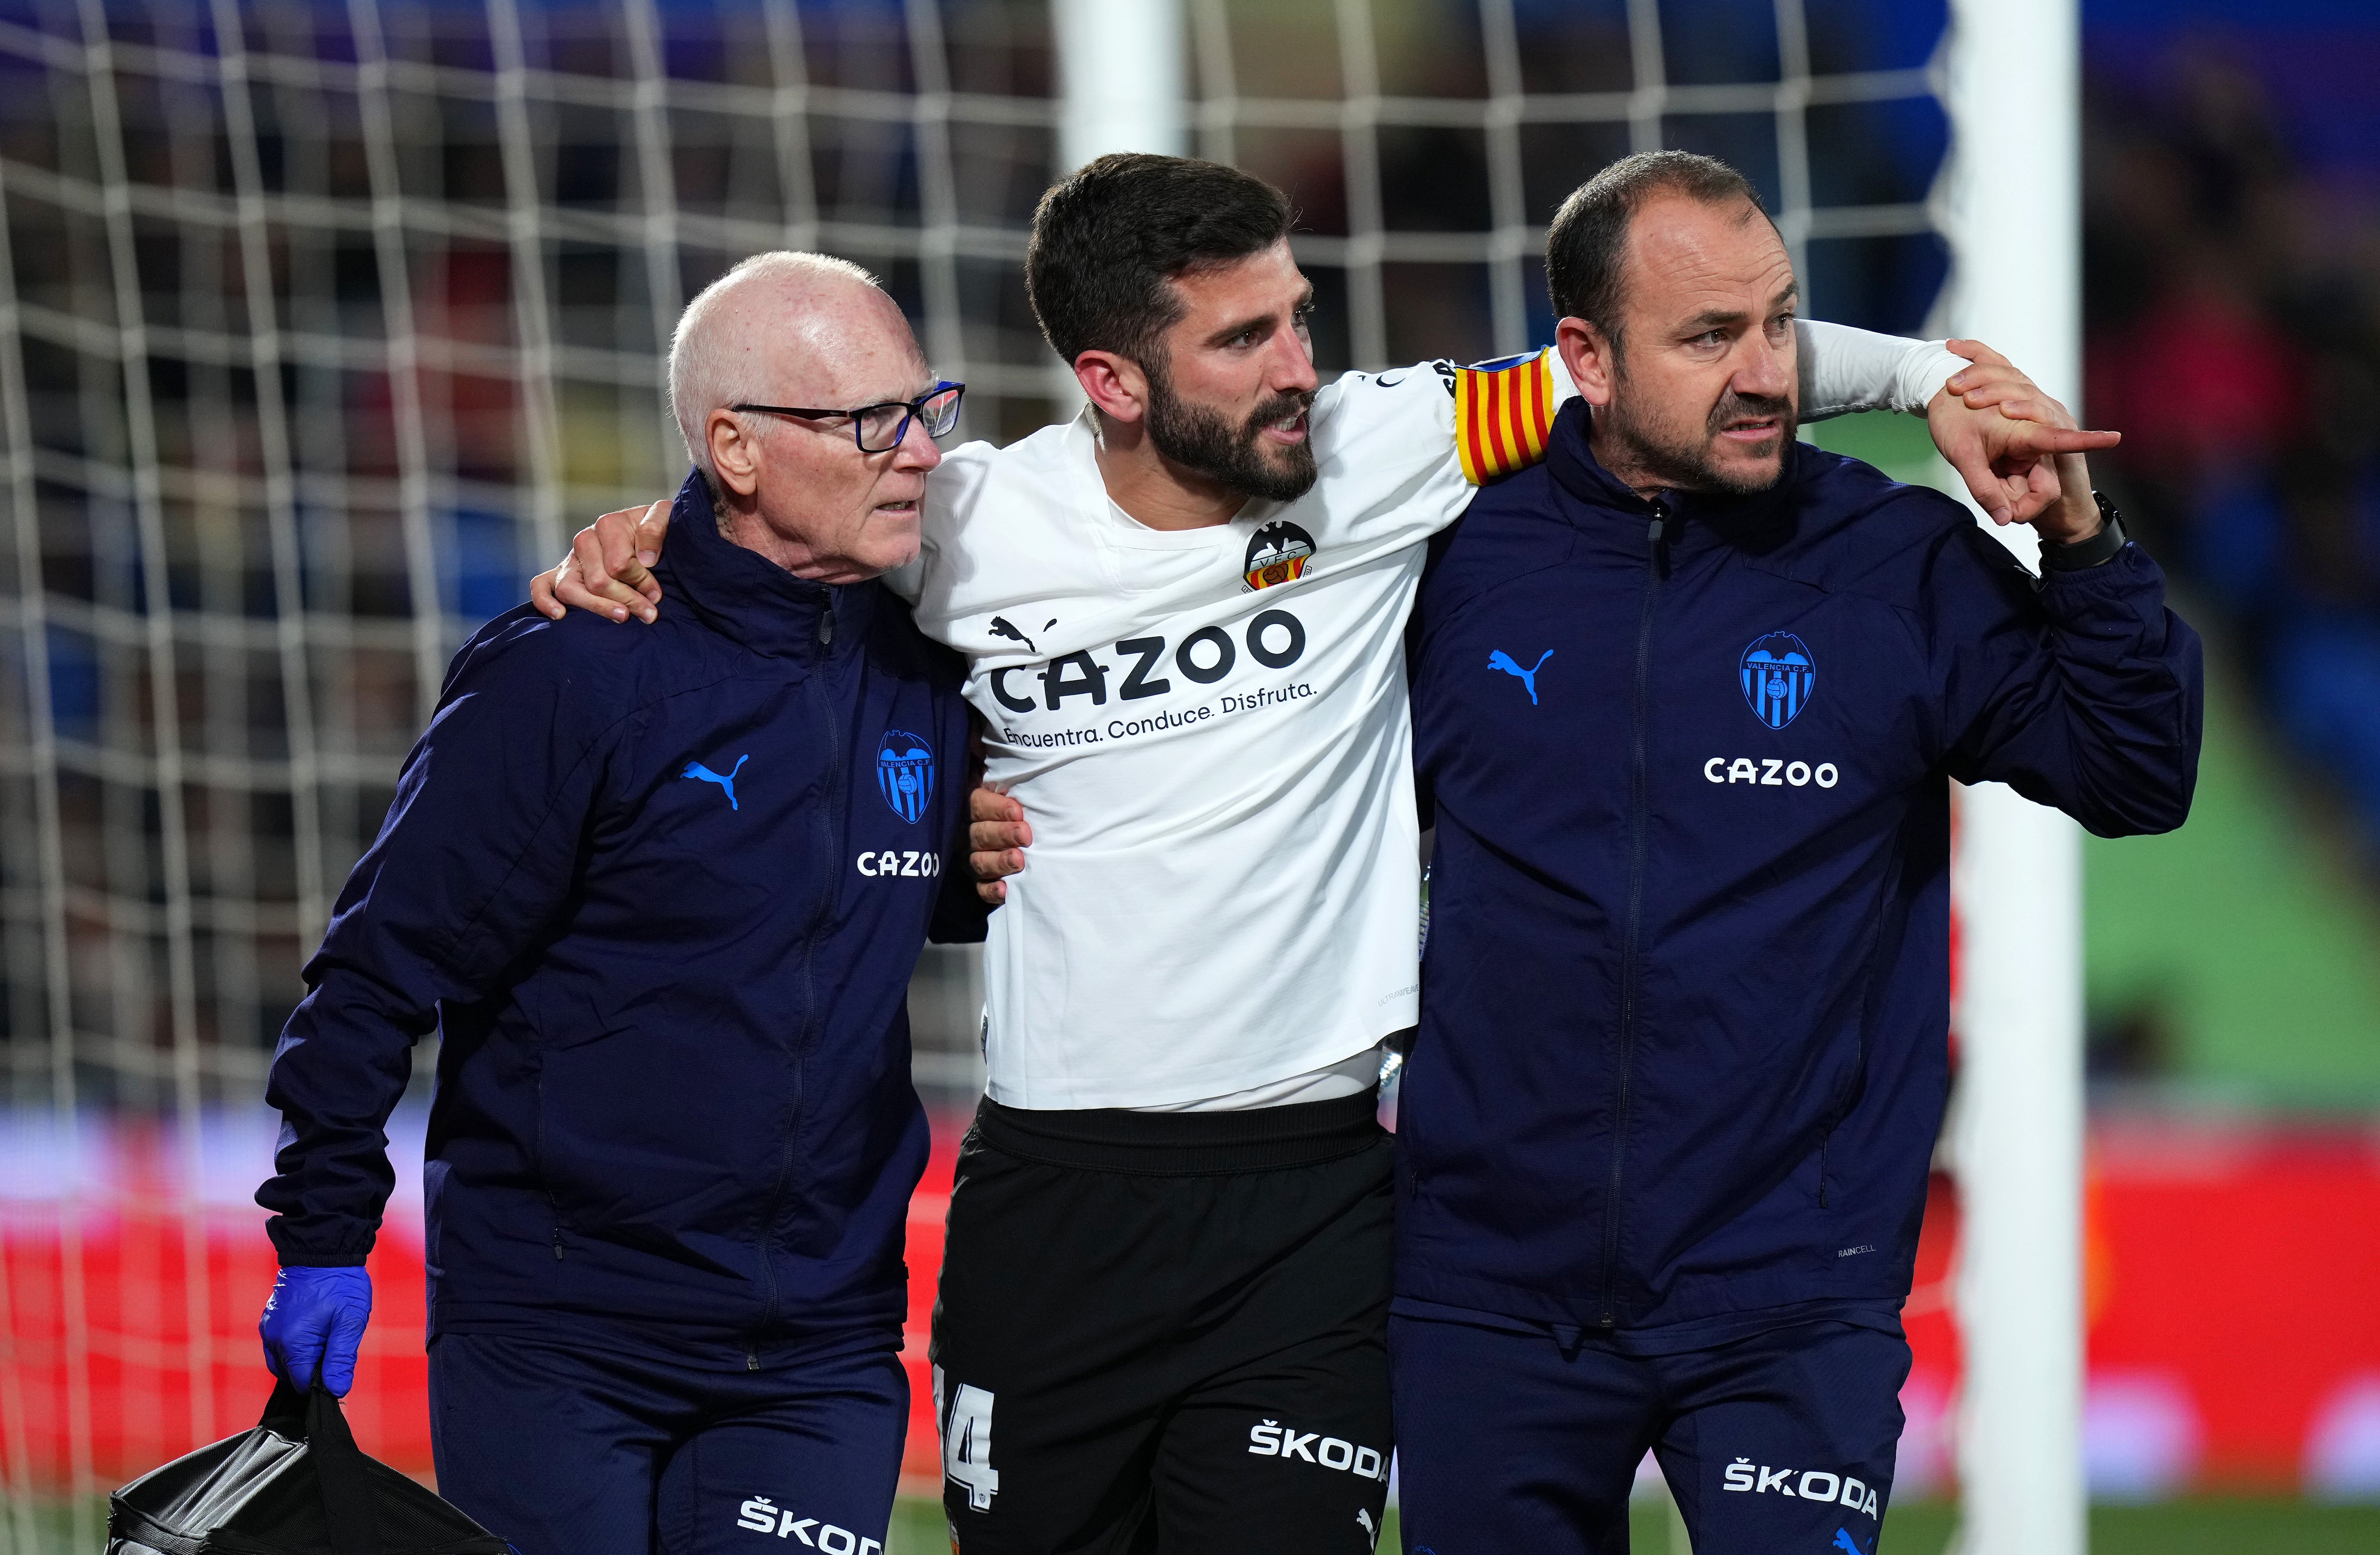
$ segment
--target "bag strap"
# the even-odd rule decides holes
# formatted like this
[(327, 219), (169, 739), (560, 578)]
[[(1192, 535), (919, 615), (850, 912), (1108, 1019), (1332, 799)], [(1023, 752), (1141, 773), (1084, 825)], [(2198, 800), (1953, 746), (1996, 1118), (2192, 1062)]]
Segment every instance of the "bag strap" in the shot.
[(322, 1385), (318, 1377), (306, 1400), (306, 1441), (322, 1499), (328, 1543), (333, 1555), (382, 1555), (375, 1493), (370, 1473), (370, 1462), (356, 1445), (336, 1397)]
[(306, 1435), (307, 1394), (276, 1374), (274, 1386), (259, 1421), (259, 1428), (269, 1429), (292, 1441), (303, 1440)]
[(306, 1444), (322, 1498), (331, 1555), (382, 1555), (370, 1461), (356, 1445), (336, 1397), (321, 1385), (319, 1372), (312, 1387), (303, 1392), (279, 1376), (260, 1420), (260, 1427)]

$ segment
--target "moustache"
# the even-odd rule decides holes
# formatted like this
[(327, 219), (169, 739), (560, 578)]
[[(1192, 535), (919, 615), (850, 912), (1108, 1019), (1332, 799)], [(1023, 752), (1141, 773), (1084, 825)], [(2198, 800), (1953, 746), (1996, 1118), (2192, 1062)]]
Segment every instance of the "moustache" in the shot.
[(1707, 429), (1714, 437), (1734, 421), (1752, 419), (1775, 419), (1780, 431), (1791, 424), (1793, 410), (1790, 400), (1779, 396), (1739, 395), (1730, 389), (1708, 414)]
[(1253, 443), (1264, 430), (1297, 415), (1309, 412), (1314, 396), (1313, 392), (1283, 392), (1267, 400), (1253, 411), (1244, 425), (1243, 443)]

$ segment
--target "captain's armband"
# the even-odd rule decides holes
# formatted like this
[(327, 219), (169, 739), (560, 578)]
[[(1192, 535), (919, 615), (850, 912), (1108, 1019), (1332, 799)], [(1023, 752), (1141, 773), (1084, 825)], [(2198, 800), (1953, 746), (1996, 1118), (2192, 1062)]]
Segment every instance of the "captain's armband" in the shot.
[(1463, 475), (1472, 484), (1482, 485), (1534, 465), (1544, 457), (1557, 406), (1551, 350), (1542, 350), (1524, 358), (1458, 369), (1455, 377), (1455, 434)]

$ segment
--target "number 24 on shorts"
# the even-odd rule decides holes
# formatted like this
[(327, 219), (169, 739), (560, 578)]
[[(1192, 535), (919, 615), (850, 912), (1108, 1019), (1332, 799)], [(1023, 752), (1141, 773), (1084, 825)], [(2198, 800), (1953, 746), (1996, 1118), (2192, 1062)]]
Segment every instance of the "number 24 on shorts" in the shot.
[(945, 1476), (966, 1491), (970, 1509), (988, 1512), (999, 1488), (999, 1473), (991, 1464), (991, 1432), (994, 1393), (963, 1383), (946, 1394), (944, 1373), (938, 1366), (932, 1373), (937, 1412), (941, 1423)]

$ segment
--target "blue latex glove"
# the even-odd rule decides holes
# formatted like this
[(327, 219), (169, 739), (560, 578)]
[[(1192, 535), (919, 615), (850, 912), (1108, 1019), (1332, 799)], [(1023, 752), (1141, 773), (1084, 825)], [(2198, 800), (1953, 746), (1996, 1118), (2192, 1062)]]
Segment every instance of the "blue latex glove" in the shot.
[(370, 1279), (363, 1267), (285, 1267), (280, 1271), (258, 1325), (266, 1360), (270, 1369), (303, 1391), (312, 1384), (319, 1365), (322, 1384), (335, 1395), (345, 1396), (353, 1386), (355, 1365), (372, 1303)]

